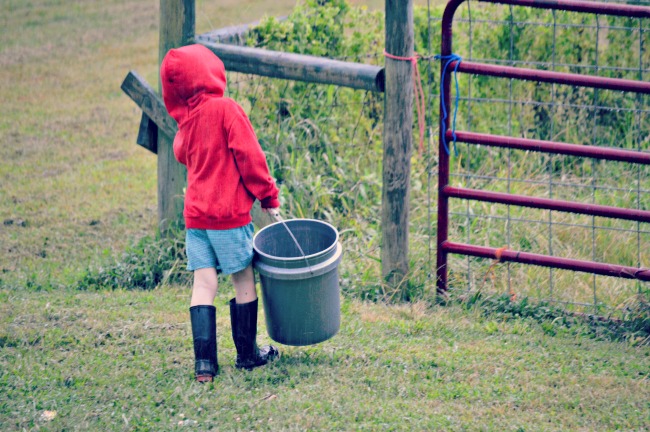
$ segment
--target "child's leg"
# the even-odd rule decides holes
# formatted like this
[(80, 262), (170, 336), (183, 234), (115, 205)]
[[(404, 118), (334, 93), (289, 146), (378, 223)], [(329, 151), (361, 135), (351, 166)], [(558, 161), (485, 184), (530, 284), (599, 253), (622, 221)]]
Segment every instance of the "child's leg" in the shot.
[(191, 301), (191, 306), (202, 305), (213, 305), (214, 300), (217, 292), (218, 284), (218, 278), (216, 269), (211, 267), (212, 268), (202, 268), (194, 271), (194, 277)]
[(236, 303), (241, 304), (253, 302), (257, 299), (257, 295), (255, 285), (255, 280), (252, 265), (250, 265), (242, 271), (232, 274), (232, 280), (236, 293)]
[(191, 301), (190, 314), (195, 357), (195, 379), (200, 382), (210, 382), (218, 372), (216, 326), (216, 309), (213, 304), (217, 292), (218, 282), (216, 269), (212, 267), (195, 269)]

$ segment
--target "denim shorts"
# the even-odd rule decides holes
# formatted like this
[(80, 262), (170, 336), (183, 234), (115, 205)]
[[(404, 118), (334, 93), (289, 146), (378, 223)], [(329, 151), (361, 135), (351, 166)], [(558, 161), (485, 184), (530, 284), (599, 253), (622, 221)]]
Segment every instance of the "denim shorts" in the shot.
[(253, 259), (253, 238), (254, 228), (252, 223), (242, 227), (225, 230), (186, 229), (186, 252), (188, 260), (187, 269), (191, 271), (203, 268), (216, 268), (218, 273), (231, 274), (243, 270), (251, 264)]

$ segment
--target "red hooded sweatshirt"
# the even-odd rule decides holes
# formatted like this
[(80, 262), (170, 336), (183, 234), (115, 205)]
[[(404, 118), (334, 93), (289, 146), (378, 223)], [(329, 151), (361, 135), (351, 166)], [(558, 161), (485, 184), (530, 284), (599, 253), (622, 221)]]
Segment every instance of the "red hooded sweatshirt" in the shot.
[(177, 121), (179, 130), (174, 140), (173, 148), (176, 159), (187, 167), (187, 187), (184, 205), (184, 215), (186, 228), (221, 230), (241, 227), (251, 222), (250, 210), (256, 198), (260, 200), (262, 208), (279, 208), (278, 195), (279, 191), (270, 175), (264, 152), (261, 148), (251, 124), (243, 109), (233, 100), (223, 96), (226, 83), (225, 67), (220, 59), (203, 45), (191, 45), (169, 51), (161, 64), (161, 75), (163, 98), (169, 114)]

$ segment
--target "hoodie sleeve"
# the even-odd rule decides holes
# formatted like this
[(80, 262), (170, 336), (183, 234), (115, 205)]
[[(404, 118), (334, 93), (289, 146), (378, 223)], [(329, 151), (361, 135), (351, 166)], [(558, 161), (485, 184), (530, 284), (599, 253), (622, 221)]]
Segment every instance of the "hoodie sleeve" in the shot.
[(228, 133), (228, 146), (235, 158), (237, 166), (245, 186), (261, 203), (261, 208), (276, 208), (281, 205), (278, 199), (279, 191), (270, 175), (265, 155), (258, 141), (250, 121), (241, 107), (233, 102), (234, 107), (231, 112), (231, 118), (227, 127)]

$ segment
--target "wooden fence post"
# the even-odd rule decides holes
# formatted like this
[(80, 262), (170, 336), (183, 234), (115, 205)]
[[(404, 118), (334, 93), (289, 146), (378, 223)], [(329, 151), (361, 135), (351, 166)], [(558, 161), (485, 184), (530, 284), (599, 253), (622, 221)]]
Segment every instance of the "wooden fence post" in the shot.
[[(412, 146), (413, 102), (414, 93), (413, 89), (412, 62), (393, 59), (387, 57), (385, 61), (385, 111), (383, 141), (382, 239), (382, 276), (391, 286), (396, 287), (403, 282), (408, 270), (409, 197), (410, 193), (410, 178)], [(414, 53), (413, 0), (385, 0), (385, 45), (387, 54), (400, 57), (412, 57)]]
[[(186, 172), (185, 167), (176, 161), (173, 152), (173, 137), (169, 138), (162, 134), (158, 134), (157, 156), (158, 166), (158, 206), (159, 228), (164, 231), (173, 226), (182, 226), (183, 196), (183, 191), (186, 181)], [(189, 44), (193, 41), (195, 34), (195, 0), (160, 0), (159, 58), (159, 65), (170, 49)]]

